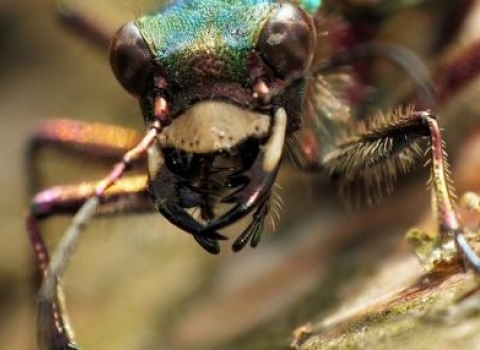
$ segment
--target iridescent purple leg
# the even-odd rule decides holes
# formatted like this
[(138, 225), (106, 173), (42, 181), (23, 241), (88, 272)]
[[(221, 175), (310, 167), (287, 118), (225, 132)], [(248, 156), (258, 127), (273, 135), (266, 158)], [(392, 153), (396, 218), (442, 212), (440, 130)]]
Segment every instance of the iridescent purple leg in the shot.
[[(51, 262), (48, 251), (38, 227), (39, 221), (58, 214), (73, 214), (84, 205), (85, 201), (95, 194), (97, 183), (84, 183), (77, 185), (52, 187), (37, 194), (32, 201), (31, 208), (26, 221), (29, 238), (34, 250), (38, 266), (46, 282)], [(45, 289), (45, 283), (42, 287), (37, 299), (38, 314), (37, 318), (38, 326), (38, 341), (41, 349), (77, 349), (73, 333), (70, 328), (63, 301), (62, 289), (56, 284)], [(96, 214), (117, 214), (123, 212), (144, 212), (153, 211), (154, 207), (149, 197), (147, 187), (147, 180), (145, 176), (137, 176), (118, 181), (102, 198), (102, 204)], [(69, 251), (66, 256), (60, 256), (65, 259), (73, 252)], [(54, 255), (54, 259), (58, 259), (58, 256)]]
[[(155, 138), (160, 127), (158, 122), (153, 122), (147, 134), (138, 142), (138, 134), (125, 129), (65, 121), (54, 121), (38, 130), (31, 144), (44, 146), (51, 143), (54, 147), (75, 149), (84, 153), (109, 157), (118, 152), (124, 153), (122, 159), (103, 180), (95, 184), (86, 183), (75, 186), (54, 187), (39, 193), (33, 199), (31, 209), (26, 221), (28, 234), (36, 255), (38, 264), (44, 279), (38, 298), (38, 321), (39, 343), (43, 349), (76, 349), (62, 301), (62, 295), (58, 282), (76, 246), (82, 229), (96, 212), (141, 211), (150, 211), (154, 209), (148, 194), (146, 176), (121, 180), (125, 171), (138, 161), (145, 158), (145, 154)], [(78, 210), (71, 225), (60, 242), (57, 251), (50, 260), (49, 255), (37, 226), (38, 220), (57, 214), (73, 214)], [(136, 140), (136, 146), (126, 152), (125, 146), (129, 146)], [(105, 204), (99, 207), (100, 202)]]
[(89, 123), (64, 119), (58, 119), (44, 122), (36, 129), (30, 138), (27, 148), (27, 168), (29, 187), (29, 193), (33, 194), (38, 190), (40, 181), (39, 170), (39, 165), (41, 165), (41, 154), (43, 150), (50, 148), (64, 151), (70, 155), (87, 155), (95, 159), (108, 160), (114, 160), (118, 159), (141, 140), (142, 136), (135, 130), (121, 127), (108, 125), (97, 123)]
[[(68, 329), (68, 324), (65, 318), (59, 324), (58, 319), (62, 318), (61, 295), (58, 294), (58, 283), (78, 243), (81, 234), (84, 228), (94, 215), (101, 201), (108, 197), (108, 190), (117, 183), (131, 164), (144, 156), (146, 152), (154, 141), (161, 127), (159, 121), (152, 123), (149, 130), (140, 142), (132, 149), (123, 155), (122, 160), (115, 165), (109, 174), (94, 186), (93, 189), (84, 196), (82, 205), (74, 217), (69, 227), (59, 243), (57, 249), (53, 255), (52, 259), (44, 272), (44, 280), (39, 295), (39, 312), (47, 310), (45, 317), (40, 314), (40, 321), (45, 320), (49, 320), (55, 324), (54, 338), (48, 330), (48, 325), (46, 336), (48, 346), (50, 341), (60, 341), (61, 346), (67, 346), (66, 349), (75, 348), (75, 345), (70, 346), (70, 343), (74, 344)], [(59, 201), (51, 201), (52, 193), (47, 193), (40, 197), (40, 199), (45, 198), (46, 208)], [(133, 189), (137, 192), (146, 192), (145, 182), (140, 189)], [(30, 215), (27, 224), (30, 230), (32, 229), (31, 220), (32, 220)], [(32, 239), (32, 243), (35, 247), (39, 241)], [(44, 327), (40, 324), (39, 330), (44, 330)], [(35, 237), (31, 230), (29, 235)], [(45, 209), (42, 205), (39, 209)], [(42, 251), (40, 255), (46, 253)], [(53, 305), (59, 305), (55, 308)]]

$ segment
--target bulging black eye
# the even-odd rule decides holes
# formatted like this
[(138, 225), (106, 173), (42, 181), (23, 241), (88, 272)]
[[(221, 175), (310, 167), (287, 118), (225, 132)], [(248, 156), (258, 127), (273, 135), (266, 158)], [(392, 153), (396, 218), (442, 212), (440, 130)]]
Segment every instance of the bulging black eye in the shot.
[(148, 87), (148, 83), (153, 73), (153, 56), (149, 49), (138, 28), (134, 22), (129, 22), (120, 28), (113, 38), (110, 51), (110, 61), (112, 69), (117, 79), (126, 90), (133, 95), (138, 97), (145, 93)]
[(307, 69), (312, 59), (315, 47), (316, 33), (312, 20), (303, 10), (293, 4), (285, 3), (280, 6), (271, 16), (264, 27), (258, 42), (257, 47), (264, 58), (279, 74), (285, 77), (293, 73), (301, 72)]

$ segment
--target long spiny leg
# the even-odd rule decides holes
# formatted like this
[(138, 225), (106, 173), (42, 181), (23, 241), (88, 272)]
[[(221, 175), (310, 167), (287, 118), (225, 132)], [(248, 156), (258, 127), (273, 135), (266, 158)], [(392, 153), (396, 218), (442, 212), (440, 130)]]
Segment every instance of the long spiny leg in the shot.
[[(305, 170), (316, 170), (323, 169), (322, 154), (337, 131), (342, 129), (352, 121), (348, 105), (341, 100), (342, 91), (335, 91), (327, 81), (331, 71), (347, 66), (368, 54), (382, 56), (382, 51), (387, 56), (395, 58), (395, 52), (399, 47), (376, 47), (370, 46), (370, 52), (364, 52), (365, 47), (360, 46), (358, 49), (338, 54), (332, 57), (325, 58), (317, 69), (316, 76), (310, 80), (307, 92), (307, 97), (304, 120), (307, 128), (300, 130), (299, 145), (294, 147), (299, 162)], [(453, 59), (436, 69), (432, 75), (431, 82), (428, 74), (424, 73), (423, 65), (417, 67), (418, 61), (406, 50), (393, 61), (403, 68), (407, 66), (412, 68), (404, 69), (416, 83), (418, 91), (410, 96), (407, 102), (413, 105), (430, 105), (436, 100), (439, 105), (444, 105), (463, 89), (480, 74), (480, 41), (476, 41)], [(438, 97), (433, 96), (433, 89)], [(327, 75), (317, 74), (321, 72)]]
[[(339, 90), (331, 86), (329, 82), (332, 73), (338, 74), (340, 70), (359, 62), (366, 62), (373, 57), (383, 58), (396, 65), (406, 73), (415, 84), (415, 90), (404, 102), (414, 105), (418, 108), (431, 108), (435, 106), (445, 104), (479, 75), (480, 71), (480, 41), (475, 41), (456, 56), (440, 66), (430, 75), (417, 57), (407, 49), (397, 46), (373, 41), (359, 44), (340, 51), (336, 50), (334, 55), (327, 49), (329, 45), (321, 45), (313, 66), (312, 78), (307, 91), (307, 101), (304, 122), (313, 130), (301, 130), (300, 147), (294, 147), (299, 162), (305, 170), (317, 170), (322, 168), (320, 155), (328, 145), (332, 134), (341, 129), (351, 121), (352, 117), (348, 116), (350, 103), (343, 102), (341, 98), (345, 88), (351, 89), (351, 83)], [(329, 33), (329, 21), (319, 21), (318, 32)], [(330, 21), (337, 22), (334, 17)]]
[[(69, 260), (75, 249), (80, 235), (83, 229), (95, 213), (101, 201), (108, 197), (108, 190), (122, 177), (124, 173), (133, 163), (142, 158), (154, 141), (161, 128), (160, 121), (154, 121), (151, 125), (149, 130), (142, 140), (133, 148), (124, 155), (121, 162), (117, 163), (106, 177), (85, 193), (77, 194), (74, 190), (73, 198), (77, 199), (81, 197), (81, 202), (73, 206), (71, 200), (61, 200), (65, 192), (56, 193), (55, 190), (45, 192), (36, 197), (32, 207), (32, 212), (27, 219), (27, 226), (31, 241), (35, 249), (39, 263), (44, 275), (44, 280), (39, 295), (39, 304), (40, 318), (39, 330), (46, 335), (44, 343), (48, 348), (61, 349), (72, 349), (76, 348), (62, 309), (61, 296), (58, 292), (58, 282), (64, 272)], [(66, 233), (62, 238), (50, 263), (46, 250), (36, 226), (36, 221), (44, 212), (48, 213), (57, 206), (65, 208), (72, 207), (76, 209), (81, 205)], [(49, 330), (44, 328), (47, 323), (53, 324), (53, 334)], [(52, 322), (44, 322), (46, 318)], [(137, 187), (136, 192), (140, 191)]]
[(470, 266), (476, 273), (480, 273), (480, 259), (471, 246), (467, 241), (465, 237), (465, 229), (459, 221), (454, 208), (449, 187), (449, 183), (445, 151), (440, 129), (438, 125), (436, 117), (427, 112), (423, 112), (419, 114), (427, 121), (431, 136), (432, 179), (433, 193), (433, 202), (436, 207), (439, 233), (440, 231), (443, 246), (453, 239), (459, 256), (462, 260), (465, 269)]
[[(305, 170), (312, 171), (323, 169), (322, 158), (331, 148), (336, 140), (345, 135), (345, 130), (356, 123), (356, 118), (352, 113), (348, 96), (352, 94), (352, 84), (357, 85), (361, 82), (352, 81), (351, 76), (342, 70), (357, 62), (366, 62), (373, 57), (383, 58), (394, 64), (408, 75), (415, 85), (418, 94), (417, 103), (423, 108), (430, 108), (436, 104), (436, 97), (429, 73), (423, 63), (409, 50), (399, 46), (376, 42), (370, 42), (357, 45), (352, 48), (324, 58), (314, 66), (313, 72), (310, 73), (306, 90), (306, 98), (302, 120), (303, 128), (297, 132), (297, 145), (292, 145), (293, 160)], [(277, 90), (272, 90), (269, 94), (276, 94)], [(344, 81), (338, 85), (338, 80)]]
[(413, 110), (408, 108), (379, 114), (369, 122), (358, 122), (353, 124), (349, 130), (344, 130), (344, 135), (338, 137), (329, 150), (324, 153), (321, 163), (333, 178), (339, 179), (342, 186), (342, 192), (348, 196), (352, 196), (357, 191), (363, 192), (369, 202), (380, 199), (384, 193), (388, 193), (392, 191), (394, 181), (398, 172), (408, 172), (414, 164), (415, 157), (421, 155), (419, 142), (429, 136), (429, 131), (424, 122)]
[[(102, 161), (118, 159), (141, 140), (141, 135), (135, 130), (95, 123), (89, 123), (67, 120), (52, 120), (44, 123), (34, 130), (28, 144), (26, 161), (29, 190), (32, 194), (36, 192), (40, 183), (39, 168), (41, 162), (42, 151), (46, 149), (57, 149), (73, 155), (85, 155)], [(28, 234), (35, 251), (37, 264), (41, 273), (45, 277), (50, 258), (45, 245), (38, 229), (38, 221), (53, 215), (64, 214), (72, 214), (79, 209), (85, 200), (94, 190), (94, 184), (85, 183), (80, 185), (56, 187), (43, 191), (34, 196), (30, 212), (27, 219)], [(130, 178), (117, 184), (109, 192), (104, 200), (105, 204), (100, 207), (99, 213), (113, 213), (151, 210), (151, 204), (146, 195), (145, 184), (147, 179), (137, 178)], [(44, 348), (68, 348), (70, 332), (62, 310), (61, 298), (61, 291), (52, 302), (39, 302), (39, 337)]]
[[(84, 183), (76, 185), (52, 187), (37, 194), (32, 201), (30, 212), (27, 218), (27, 227), (29, 238), (35, 252), (37, 264), (44, 278), (48, 275), (50, 260), (48, 251), (38, 227), (38, 222), (54, 215), (65, 214), (73, 214), (95, 193), (96, 183)], [(40, 349), (76, 349), (74, 337), (69, 325), (63, 301), (62, 289), (58, 286), (44, 286), (38, 298), (38, 314), (37, 318), (38, 326), (38, 338)], [(147, 185), (147, 180), (145, 176), (137, 176), (120, 180), (102, 197), (103, 202), (97, 213), (116, 214), (123, 212), (148, 212), (154, 209), (148, 194)], [(68, 256), (62, 256), (63, 259), (68, 259)], [(45, 291), (52, 288), (54, 291)], [(59, 256), (53, 258), (58, 260)]]
[(457, 249), (457, 254), (464, 259), (464, 263), (480, 273), (480, 260), (466, 240), (464, 234), (464, 229), (459, 220), (453, 204), (450, 181), (442, 137), (436, 117), (429, 112), (416, 112), (410, 109), (406, 109), (380, 116), (375, 120), (368, 123), (359, 123), (350, 136), (338, 140), (336, 147), (325, 156), (323, 162), (330, 175), (340, 178), (347, 187), (352, 184), (363, 183), (365, 193), (380, 196), (382, 191), (390, 191), (397, 172), (406, 172), (413, 166), (415, 157), (420, 155), (419, 148), (419, 140), (428, 139), (430, 150), (432, 173), (431, 177), (432, 189), (433, 208), (437, 218), (439, 237), (436, 255), (431, 258), (440, 260), (431, 262), (433, 268), (449, 263), (443, 260), (449, 258), (449, 249), (453, 242)]

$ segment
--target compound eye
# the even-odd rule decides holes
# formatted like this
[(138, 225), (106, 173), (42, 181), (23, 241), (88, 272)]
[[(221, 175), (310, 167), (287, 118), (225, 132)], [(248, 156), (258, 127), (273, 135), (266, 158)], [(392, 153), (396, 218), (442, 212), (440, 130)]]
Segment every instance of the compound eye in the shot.
[(138, 28), (134, 22), (129, 22), (121, 27), (115, 35), (112, 42), (110, 52), (110, 61), (113, 72), (120, 83), (127, 91), (133, 95), (138, 97), (145, 93), (148, 87), (148, 82), (153, 73), (153, 56), (149, 49)]
[(313, 55), (315, 46), (316, 32), (311, 18), (300, 8), (292, 4), (284, 3), (274, 12), (265, 25), (262, 32), (257, 46), (266, 61), (283, 77), (306, 70), (311, 62)]

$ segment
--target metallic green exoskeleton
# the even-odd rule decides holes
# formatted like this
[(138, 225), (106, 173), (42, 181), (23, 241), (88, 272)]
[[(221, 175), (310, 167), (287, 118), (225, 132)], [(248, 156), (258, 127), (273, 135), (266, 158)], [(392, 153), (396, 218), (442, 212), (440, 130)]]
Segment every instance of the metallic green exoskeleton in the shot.
[(219, 81), (226, 81), (244, 84), (249, 78), (248, 61), (250, 53), (254, 50), (264, 24), (279, 5), (273, 1), (232, 1), (228, 3), (224, 1), (203, 1), (177, 2), (156, 14), (139, 18), (134, 22), (154, 57), (154, 60), (164, 68), (165, 79), (179, 89), (183, 89), (207, 82), (211, 85)]

